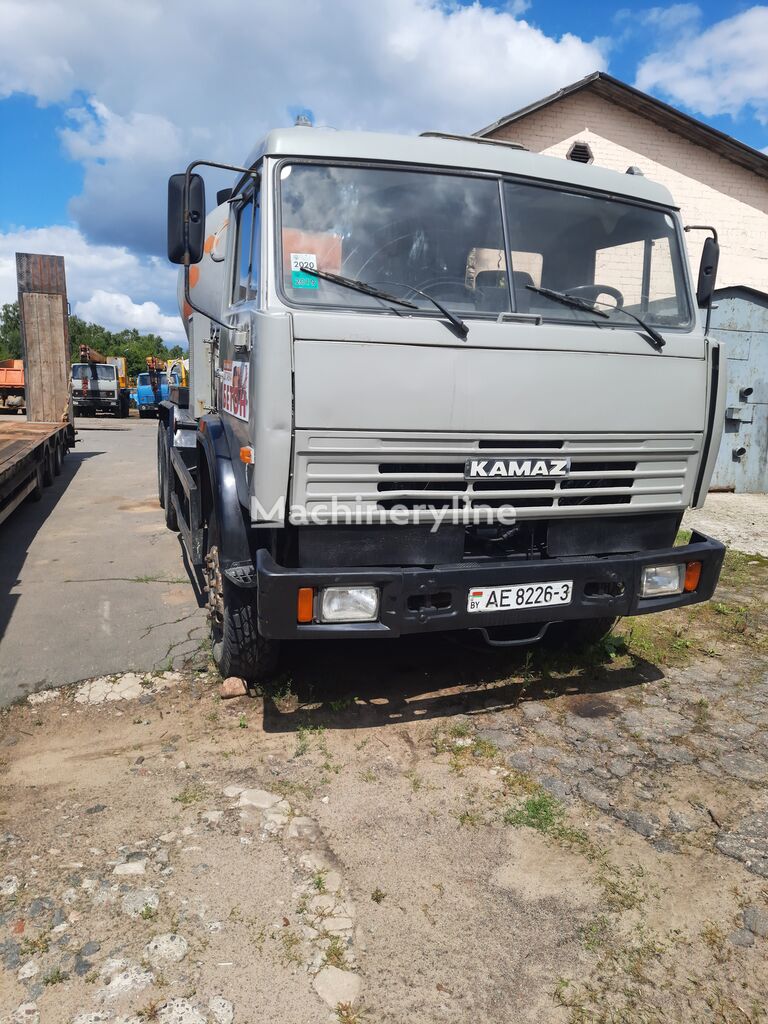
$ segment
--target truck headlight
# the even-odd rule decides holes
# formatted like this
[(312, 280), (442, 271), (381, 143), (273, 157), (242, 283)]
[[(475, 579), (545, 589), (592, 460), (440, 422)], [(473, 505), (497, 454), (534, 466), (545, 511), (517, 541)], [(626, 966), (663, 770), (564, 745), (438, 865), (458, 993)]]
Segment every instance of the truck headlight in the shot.
[(641, 579), (641, 596), (646, 597), (666, 596), (680, 594), (684, 591), (686, 568), (684, 563), (651, 566), (643, 567)]
[(379, 604), (379, 591), (377, 587), (369, 586), (336, 586), (323, 589), (320, 595), (320, 621), (325, 622), (341, 622), (374, 621), (378, 618)]

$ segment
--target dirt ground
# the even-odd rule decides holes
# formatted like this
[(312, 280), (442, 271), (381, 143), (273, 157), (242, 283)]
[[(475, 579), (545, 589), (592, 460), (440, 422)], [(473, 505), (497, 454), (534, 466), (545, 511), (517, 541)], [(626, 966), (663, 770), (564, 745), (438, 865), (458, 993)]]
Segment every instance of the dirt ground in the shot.
[(706, 1022), (753, 1024), (767, 1020), (768, 990), (768, 563), (730, 552), (717, 598), (708, 605), (629, 621), (596, 648), (501, 654), (450, 636), (385, 643), (306, 645), (289, 654), (282, 679), (269, 695), (223, 702), (211, 669), (109, 677), (37, 695), (5, 711), (0, 720), (3, 814), (0, 824), (0, 1020), (11, 1022), (210, 1024), (403, 1024), (505, 1024)]
[(696, 528), (738, 550), (768, 557), (768, 494), (749, 494), (709, 493), (703, 509), (687, 511), (683, 525), (689, 528)]

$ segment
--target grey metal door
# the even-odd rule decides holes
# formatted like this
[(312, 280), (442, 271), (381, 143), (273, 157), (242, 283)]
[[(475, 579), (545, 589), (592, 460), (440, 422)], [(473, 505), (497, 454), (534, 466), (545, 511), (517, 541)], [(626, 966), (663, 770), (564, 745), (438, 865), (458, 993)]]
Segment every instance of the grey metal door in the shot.
[(716, 307), (712, 314), (712, 333), (724, 346), (728, 361), (728, 389), (726, 415), (723, 437), (711, 487), (739, 492), (768, 492), (768, 295), (746, 287), (720, 289), (715, 296)]

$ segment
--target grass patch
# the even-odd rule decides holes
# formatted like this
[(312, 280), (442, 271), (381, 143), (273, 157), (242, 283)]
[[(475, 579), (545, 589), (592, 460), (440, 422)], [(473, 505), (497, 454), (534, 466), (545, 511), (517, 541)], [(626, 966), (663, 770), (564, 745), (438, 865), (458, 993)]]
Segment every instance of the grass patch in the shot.
[(346, 947), (340, 936), (332, 936), (324, 952), (324, 965), (336, 967), (341, 970), (345, 970), (349, 967), (346, 957)]
[(339, 1024), (363, 1024), (366, 1015), (364, 1011), (360, 1008), (355, 1009), (352, 1003), (339, 1003), (336, 1008), (335, 1013)]
[(51, 986), (62, 983), (68, 980), (69, 974), (57, 966), (46, 975), (42, 979), (44, 986)]
[(504, 823), (517, 827), (525, 826), (544, 833), (549, 833), (559, 826), (564, 816), (564, 808), (554, 797), (543, 791), (527, 798), (522, 805), (516, 808), (509, 808), (504, 814)]
[(386, 897), (386, 893), (385, 893), (377, 886), (371, 894), (372, 901), (379, 905), (383, 902)]
[(188, 806), (203, 800), (206, 796), (206, 790), (200, 783), (192, 783), (183, 788), (179, 793), (172, 797), (172, 801), (180, 804), (184, 806)]
[(297, 728), (296, 735), (296, 747), (294, 753), (294, 757), (301, 757), (308, 753), (310, 749), (312, 739), (322, 737), (325, 731), (324, 727), (319, 725), (302, 725)]

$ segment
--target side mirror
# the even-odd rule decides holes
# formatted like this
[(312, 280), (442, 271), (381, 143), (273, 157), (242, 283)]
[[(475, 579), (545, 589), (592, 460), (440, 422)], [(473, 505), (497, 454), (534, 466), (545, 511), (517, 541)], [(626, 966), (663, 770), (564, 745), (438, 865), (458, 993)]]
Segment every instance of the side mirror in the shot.
[(203, 178), (198, 174), (190, 174), (188, 195), (186, 188), (186, 175), (181, 173), (170, 176), (168, 186), (168, 257), (171, 263), (192, 265), (199, 263), (203, 255), (205, 224), (205, 188)]
[(707, 237), (704, 242), (701, 257), (698, 279), (696, 297), (699, 308), (705, 308), (709, 307), (715, 287), (719, 258), (719, 243), (712, 237)]

